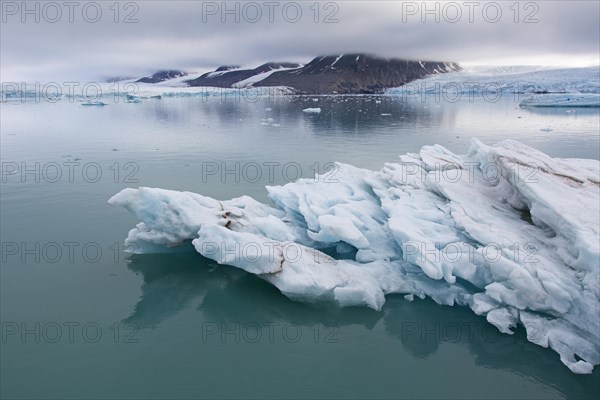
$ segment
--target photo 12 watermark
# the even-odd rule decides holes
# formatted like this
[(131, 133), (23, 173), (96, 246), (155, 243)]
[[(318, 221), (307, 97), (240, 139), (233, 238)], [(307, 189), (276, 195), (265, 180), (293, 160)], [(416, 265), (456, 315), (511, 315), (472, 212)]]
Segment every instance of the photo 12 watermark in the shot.
[(2, 344), (9, 344), (42, 343), (49, 344), (62, 343), (73, 344), (77, 343), (92, 344), (103, 342), (130, 344), (136, 344), (140, 342), (136, 335), (139, 330), (135, 324), (116, 322), (108, 324), (92, 321), (81, 322), (73, 321), (27, 321), (2, 321), (0, 325), (1, 329), (0, 340)]
[(50, 82), (13, 82), (7, 81), (0, 84), (0, 101), (4, 103), (10, 102), (33, 103), (39, 103), (43, 102), (52, 103), (56, 103), (62, 100), (72, 103), (92, 102), (107, 101), (112, 103), (129, 102), (133, 99), (138, 98), (140, 93), (140, 86), (135, 82), (116, 82), (110, 83), (90, 81), (82, 82), (78, 81)]
[(409, 262), (421, 265), (425, 263), (431, 263), (462, 264), (466, 263), (477, 264), (481, 261), (490, 264), (506, 261), (518, 264), (536, 264), (540, 260), (535, 256), (540, 252), (540, 247), (538, 243), (532, 242), (521, 243), (515, 242), (508, 245), (492, 242), (476, 246), (463, 242), (455, 242), (446, 244), (411, 240), (402, 243), (403, 256), (403, 260)]
[(463, 101), (471, 103), (482, 101), (486, 103), (497, 103), (504, 99), (509, 99), (515, 103), (520, 104), (522, 100), (532, 95), (547, 93), (547, 89), (539, 83), (531, 81), (499, 77), (495, 81), (470, 79), (466, 80), (444, 81), (439, 82), (434, 79), (417, 82), (410, 82), (393, 89), (390, 94), (399, 97), (403, 102), (416, 101), (438, 103), (457, 103)]
[(56, 241), (43, 241), (3, 240), (0, 244), (0, 259), (3, 264), (20, 265), (54, 264), (69, 265), (102, 264), (110, 263), (119, 264), (124, 263), (131, 264), (137, 262), (133, 255), (139, 252), (140, 248), (134, 243), (123, 244), (122, 242), (102, 243), (95, 241), (68, 240)]
[(67, 23), (85, 23), (94, 24), (105, 21), (117, 24), (135, 24), (139, 23), (140, 2), (128, 1), (6, 1), (0, 2), (1, 20), (3, 24), (11, 23), (36, 24), (44, 23), (48, 24)]
[(339, 22), (340, 2), (326, 2), (264, 1), (260, 2), (252, 1), (224, 1), (218, 2), (204, 1), (200, 4), (202, 9), (201, 16), (202, 23), (216, 22), (225, 23), (245, 23), (249, 24), (260, 23), (275, 23), (282, 22), (294, 24), (302, 22), (308, 22), (328, 24), (334, 24)]
[(338, 183), (339, 164), (332, 162), (315, 163), (303, 168), (299, 162), (290, 161), (288, 162), (270, 161), (256, 162), (252, 161), (248, 162), (210, 162), (201, 162), (201, 171), (202, 183), (206, 183), (212, 181), (217, 181), (223, 183), (238, 183), (242, 182), (251, 183), (256, 183), (261, 181), (265, 181), (271, 184), (278, 182), (294, 182), (308, 174), (312, 176), (312, 180), (316, 183)]
[(129, 161), (105, 163), (68, 160), (66, 161), (51, 161), (47, 162), (27, 161), (6, 161), (0, 162), (0, 179), (2, 183), (36, 184), (43, 183), (49, 184), (62, 183), (77, 184), (81, 183), (90, 184), (95, 184), (103, 181), (118, 184), (139, 184), (138, 175), (140, 169), (138, 163)]
[(423, 23), (447, 23), (451, 24), (460, 23), (498, 23), (506, 21), (510, 21), (516, 24), (532, 24), (539, 23), (540, 7), (538, 2), (529, 1), (525, 2), (520, 1), (401, 1), (401, 19), (402, 23), (418, 22)]
[(201, 328), (201, 342), (209, 344), (214, 343), (238, 343), (244, 343), (249, 344), (258, 343), (279, 344), (277, 343), (293, 344), (305, 341), (317, 344), (335, 344), (340, 343), (339, 335), (339, 328), (338, 324), (334, 322), (326, 323), (320, 323), (316, 322), (309, 325), (292, 322), (266, 321), (260, 322), (203, 322)]
[[(425, 344), (438, 344), (446, 342), (457, 343), (475, 343), (483, 341), (488, 343), (505, 342), (512, 340), (516, 343), (522, 342), (522, 338), (511, 331), (512, 335), (508, 336), (502, 331), (492, 324), (482, 319), (483, 320), (473, 322), (465, 321), (447, 322), (427, 321), (401, 321), (398, 334), (400, 341), (404, 344), (412, 344), (416, 343)], [(543, 338), (544, 332), (538, 324), (531, 322), (519, 322), (525, 329), (528, 337), (530, 341), (535, 341)], [(511, 329), (517, 328), (517, 324), (515, 319), (515, 323), (511, 325)]]
[(504, 180), (514, 183), (535, 184), (539, 183), (540, 172), (545, 172), (545, 167), (534, 162), (498, 161), (483, 162), (475, 161), (452, 161), (445, 162), (435, 162), (427, 164), (423, 162), (402, 161), (398, 163), (390, 164), (389, 168), (393, 170), (395, 177), (402, 183), (414, 182), (427, 183), (445, 183), (449, 184), (470, 183), (480, 183), (489, 186), (496, 186)]

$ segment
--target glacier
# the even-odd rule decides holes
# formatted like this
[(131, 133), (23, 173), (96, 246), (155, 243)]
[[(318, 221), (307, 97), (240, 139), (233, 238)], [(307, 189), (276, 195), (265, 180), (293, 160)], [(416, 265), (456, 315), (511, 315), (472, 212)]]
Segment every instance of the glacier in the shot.
[(386, 95), (400, 96), (439, 94), (444, 94), (453, 99), (457, 94), (473, 96), (488, 96), (495, 98), (492, 94), (512, 95), (516, 98), (520, 98), (519, 94), (554, 93), (567, 93), (600, 94), (600, 70), (597, 66), (593, 67), (552, 69), (547, 67), (510, 66), (508, 67), (471, 67), (459, 72), (452, 72), (434, 75), (414, 81), (402, 86), (386, 90)]
[(342, 306), (366, 306), (380, 311), (388, 294), (402, 294), (409, 300), (428, 297), (443, 305), (469, 307), (475, 314), (483, 317), (501, 332), (511, 335), (518, 324), (525, 328), (529, 342), (555, 350), (564, 364), (576, 374), (590, 373), (600, 362), (600, 161), (594, 160), (553, 158), (511, 139), (489, 146), (474, 138), (466, 155), (456, 155), (440, 145), (424, 146), (419, 152), (401, 155), (398, 162), (386, 163), (379, 172), (337, 163), (336, 175), (327, 174), (267, 188), (271, 204), (264, 204), (246, 196), (222, 201), (198, 194), (146, 187), (125, 189), (110, 198), (108, 204), (125, 207), (141, 221), (128, 233), (124, 246), (134, 253), (165, 252), (187, 246), (218, 263), (234, 266), (268, 281), (292, 300), (312, 302), (334, 302)]
[(587, 93), (583, 94), (569, 93), (571, 94), (540, 94), (528, 97), (521, 101), (520, 106), (523, 107), (600, 107), (600, 94)]

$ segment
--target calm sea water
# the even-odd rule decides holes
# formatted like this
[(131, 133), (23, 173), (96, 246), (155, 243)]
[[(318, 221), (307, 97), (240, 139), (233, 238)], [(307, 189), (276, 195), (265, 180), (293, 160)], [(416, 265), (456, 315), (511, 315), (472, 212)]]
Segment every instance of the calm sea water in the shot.
[[(0, 306), (2, 327), (0, 393), (3, 398), (368, 398), (600, 398), (600, 371), (586, 377), (573, 374), (560, 363), (558, 354), (527, 342), (522, 328), (512, 336), (504, 335), (465, 308), (440, 306), (429, 300), (406, 301), (402, 296), (389, 296), (382, 313), (364, 308), (341, 309), (325, 304), (303, 304), (290, 301), (265, 282), (233, 267), (220, 266), (189, 250), (172, 254), (126, 256), (121, 242), (138, 221), (125, 210), (108, 206), (107, 199), (125, 187), (149, 186), (192, 191), (223, 199), (247, 194), (267, 202), (265, 184), (279, 184), (327, 170), (329, 162), (338, 161), (376, 170), (402, 153), (419, 151), (420, 146), (439, 143), (458, 153), (466, 153), (472, 136), (489, 143), (514, 138), (556, 157), (599, 158), (599, 110), (523, 110), (511, 99), (452, 103), (379, 97), (289, 97), (250, 101), (230, 99), (168, 98), (147, 100), (139, 104), (112, 103), (105, 107), (86, 107), (64, 100), (57, 103), (5, 103), (1, 110), (2, 189), (0, 193), (2, 250)], [(321, 107), (321, 114), (302, 113), (306, 107)]]

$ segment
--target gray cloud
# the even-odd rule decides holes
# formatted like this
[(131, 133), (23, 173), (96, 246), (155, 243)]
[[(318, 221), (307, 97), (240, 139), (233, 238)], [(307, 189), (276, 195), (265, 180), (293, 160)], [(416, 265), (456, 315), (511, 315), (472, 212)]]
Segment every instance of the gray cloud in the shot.
[[(599, 64), (600, 3), (593, 1), (552, 1), (520, 2), (518, 17), (511, 1), (476, 2), (470, 22), (468, 2), (428, 2), (425, 7), (438, 13), (423, 15), (423, 2), (363, 1), (321, 2), (316, 23), (314, 2), (237, 2), (155, 1), (121, 2), (116, 24), (113, 2), (76, 1), (71, 23), (66, 2), (27, 2), (27, 8), (35, 13), (25, 14), (21, 3), (2, 0), (1, 44), (1, 80), (97, 79), (108, 76), (143, 75), (160, 68), (180, 68), (190, 70), (206, 70), (222, 64), (254, 65), (268, 61), (307, 61), (316, 55), (349, 52), (367, 52), (386, 56), (474, 63), (543, 63), (571, 65)], [(95, 18), (95, 3), (103, 12), (96, 23), (85, 21)], [(137, 23), (124, 23), (125, 16), (133, 12)], [(239, 10), (223, 16), (224, 7)], [(302, 14), (297, 22), (291, 22), (299, 8)], [(330, 14), (337, 22), (325, 23), (324, 19)], [(497, 7), (503, 14), (494, 22)], [(257, 8), (263, 15), (254, 23)], [(269, 19), (269, 7), (274, 10), (272, 23)], [(538, 22), (525, 23), (527, 15)], [(56, 8), (62, 10), (62, 17), (56, 17)], [(36, 12), (41, 22), (35, 22)]]

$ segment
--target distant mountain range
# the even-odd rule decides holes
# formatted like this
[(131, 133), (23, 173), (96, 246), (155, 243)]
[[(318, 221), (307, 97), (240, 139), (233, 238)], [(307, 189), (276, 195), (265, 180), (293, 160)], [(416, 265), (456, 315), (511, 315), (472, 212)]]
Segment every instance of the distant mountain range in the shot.
[[(399, 86), (432, 75), (458, 71), (462, 69), (456, 62), (428, 61), (417, 61), (392, 58), (385, 58), (364, 54), (343, 54), (317, 57), (305, 65), (285, 62), (269, 62), (252, 69), (242, 69), (238, 66), (221, 66), (215, 70), (185, 81), (188, 86), (201, 86), (227, 88), (284, 86), (289, 88), (298, 94), (372, 94), (383, 93), (386, 89)], [(156, 83), (167, 82), (171, 79), (187, 76), (187, 72), (175, 70), (162, 70), (150, 76), (139, 79), (135, 82), (148, 83)]]
[(188, 75), (188, 73), (182, 71), (176, 70), (161, 70), (150, 76), (144, 77), (137, 80), (136, 82), (145, 83), (159, 83), (168, 80)]

